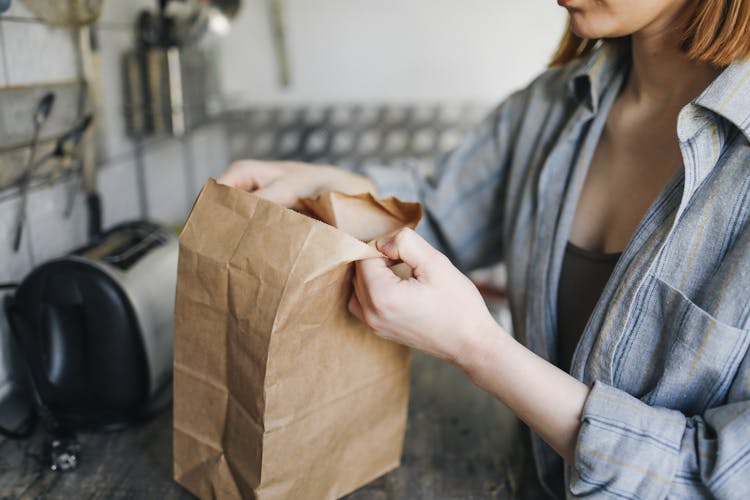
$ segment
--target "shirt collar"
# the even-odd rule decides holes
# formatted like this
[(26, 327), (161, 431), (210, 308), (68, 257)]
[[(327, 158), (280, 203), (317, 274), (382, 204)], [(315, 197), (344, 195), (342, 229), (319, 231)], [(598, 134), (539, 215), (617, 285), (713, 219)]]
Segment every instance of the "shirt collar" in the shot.
[(737, 60), (730, 64), (704, 91), (693, 103), (707, 109), (726, 119), (739, 129), (750, 142), (750, 59)]
[(597, 112), (601, 100), (608, 85), (616, 75), (627, 67), (627, 52), (616, 42), (602, 42), (593, 49), (591, 53), (579, 62), (571, 67), (571, 72), (567, 83), (568, 91), (572, 97), (584, 105), (593, 113)]
[[(710, 111), (732, 123), (750, 142), (750, 59), (735, 60), (715, 79), (693, 103)], [(615, 42), (603, 42), (586, 57), (572, 67), (567, 84), (570, 95), (593, 113), (597, 112), (604, 90), (615, 74), (626, 69), (629, 63), (628, 52)]]

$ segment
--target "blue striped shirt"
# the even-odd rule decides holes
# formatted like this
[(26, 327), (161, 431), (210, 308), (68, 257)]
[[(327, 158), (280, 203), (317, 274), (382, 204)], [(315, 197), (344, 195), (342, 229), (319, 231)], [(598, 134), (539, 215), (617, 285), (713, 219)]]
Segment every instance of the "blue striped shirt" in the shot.
[[(654, 201), (630, 239), (588, 323), (573, 358), (571, 374), (592, 388), (584, 409), (573, 464), (563, 469), (561, 459), (535, 435), (531, 438), (539, 476), (553, 496), (639, 498), (691, 497), (750, 498), (750, 219), (750, 61), (737, 61), (725, 69), (700, 96), (680, 110), (676, 131), (684, 164)], [(549, 70), (499, 105), (460, 147), (437, 160), (433, 174), (425, 178), (416, 165), (367, 168), (380, 193), (423, 202), (427, 218), (418, 230), (464, 271), (504, 260), (508, 269), (508, 294), (516, 336), (541, 357), (556, 363), (556, 296), (561, 264), (582, 183), (610, 109), (627, 73), (630, 58), (606, 42), (584, 60)]]

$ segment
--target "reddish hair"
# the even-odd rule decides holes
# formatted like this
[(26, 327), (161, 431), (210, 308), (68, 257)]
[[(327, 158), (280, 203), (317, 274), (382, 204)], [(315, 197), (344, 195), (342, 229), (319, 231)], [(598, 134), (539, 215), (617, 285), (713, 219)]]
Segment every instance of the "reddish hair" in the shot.
[[(688, 9), (679, 22), (681, 26), (682, 49), (690, 59), (719, 67), (728, 65), (736, 59), (750, 58), (750, 0), (693, 0), (693, 9)], [(590, 53), (598, 41), (581, 38), (573, 32), (570, 21), (555, 53), (549, 66), (563, 65)]]

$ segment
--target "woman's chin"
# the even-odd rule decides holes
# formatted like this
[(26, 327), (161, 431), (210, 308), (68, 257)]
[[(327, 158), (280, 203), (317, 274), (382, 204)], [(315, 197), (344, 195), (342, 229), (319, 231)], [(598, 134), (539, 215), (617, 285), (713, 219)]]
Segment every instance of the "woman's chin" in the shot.
[(615, 26), (611, 26), (604, 22), (595, 22), (586, 18), (582, 13), (571, 12), (570, 18), (571, 22), (571, 28), (574, 34), (581, 38), (591, 40), (622, 37), (630, 34), (627, 30), (619, 29)]

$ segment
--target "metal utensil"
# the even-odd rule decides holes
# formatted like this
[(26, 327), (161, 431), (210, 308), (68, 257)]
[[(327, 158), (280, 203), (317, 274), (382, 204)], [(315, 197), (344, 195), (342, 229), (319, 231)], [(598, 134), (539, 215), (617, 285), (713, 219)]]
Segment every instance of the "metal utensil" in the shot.
[[(81, 171), (80, 152), (78, 146), (87, 130), (93, 121), (93, 115), (90, 113), (83, 117), (70, 129), (60, 136), (58, 138), (52, 151), (40, 158), (33, 164), (29, 170), (29, 175), (32, 179), (35, 172), (41, 167), (51, 160), (57, 160), (57, 165), (50, 175), (53, 182), (59, 178), (63, 170), (70, 170), (77, 159), (79, 166), (77, 176), (81, 176)], [(71, 189), (68, 194), (63, 214), (66, 219), (70, 216), (75, 198), (76, 189)]]
[(16, 253), (20, 247), (20, 242), (26, 217), (26, 211), (28, 188), (32, 175), (38, 141), (41, 130), (51, 113), (54, 103), (55, 95), (51, 92), (44, 95), (38, 102), (33, 117), (33, 122), (34, 126), (33, 133), (29, 148), (30, 152), (25, 171), (21, 181), (20, 189), (21, 199), (17, 219), (15, 237), (13, 243), (13, 249)]
[[(78, 146), (89, 127), (93, 121), (93, 114), (87, 114), (67, 133), (60, 137), (53, 154), (61, 159), (62, 163), (70, 162), (78, 156)], [(63, 212), (63, 216), (67, 218), (71, 215), (75, 198), (77, 192), (77, 188), (71, 188), (68, 194)]]
[[(90, 101), (92, 111), (95, 115), (103, 109), (103, 93), (101, 79), (101, 62), (99, 52), (99, 43), (96, 30), (91, 26), (84, 26), (78, 29), (78, 50), (79, 60), (87, 91), (90, 95), (90, 99), (82, 99), (81, 104), (85, 106), (85, 102)], [(101, 205), (97, 185), (97, 144), (102, 142), (102, 132), (101, 125), (97, 125), (96, 130), (87, 133), (88, 136), (82, 147), (82, 184), (86, 196), (88, 211), (88, 232), (90, 237), (96, 237), (101, 231)]]
[(169, 20), (163, 28), (169, 31), (167, 35), (168, 46), (184, 46), (196, 43), (209, 33), (224, 35), (229, 31), (231, 22), (238, 14), (241, 7), (241, 0), (161, 0), (163, 8), (161, 16)]
[(274, 47), (277, 63), (278, 78), (280, 85), (284, 88), (290, 87), (291, 79), (287, 41), (285, 18), (285, 0), (270, 0), (269, 6)]
[(77, 147), (83, 137), (84, 134), (94, 120), (93, 114), (89, 113), (81, 118), (73, 127), (64, 134), (58, 138), (52, 154), (59, 157), (63, 157), (74, 154)]
[[(53, 150), (37, 160), (30, 168), (30, 176), (33, 177), (33, 173), (39, 168), (51, 160), (56, 159), (63, 163), (69, 163), (78, 153), (77, 147), (86, 131), (93, 120), (93, 115), (89, 113), (81, 119), (70, 129), (57, 138)], [(59, 176), (59, 171), (52, 174), (53, 180)]]

